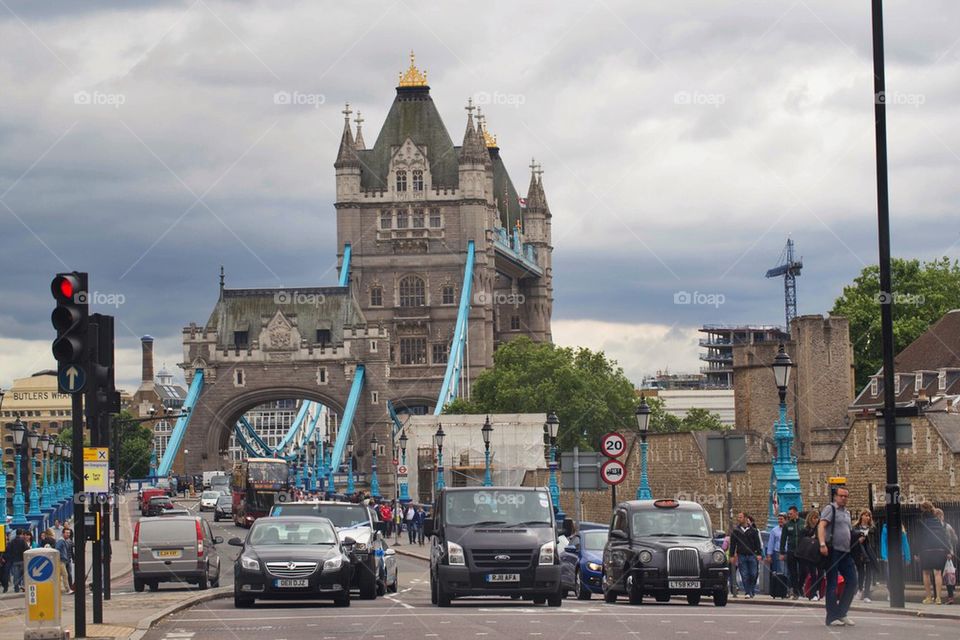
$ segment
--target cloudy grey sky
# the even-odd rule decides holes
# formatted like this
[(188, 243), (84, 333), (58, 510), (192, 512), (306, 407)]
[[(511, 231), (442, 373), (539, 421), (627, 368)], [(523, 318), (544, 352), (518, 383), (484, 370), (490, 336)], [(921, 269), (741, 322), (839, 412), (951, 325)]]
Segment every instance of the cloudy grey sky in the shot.
[[(543, 164), (545, 189), (554, 215), (556, 341), (606, 349), (635, 381), (658, 369), (697, 369), (696, 327), (705, 322), (783, 323), (782, 282), (763, 279), (791, 233), (806, 264), (798, 284), (800, 313), (824, 313), (860, 268), (877, 260), (869, 1), (749, 1), (415, 2), (52, 1), (0, 0), (0, 387), (51, 364), (49, 277), (61, 269), (89, 270), (99, 302), (95, 309), (118, 317), (120, 380), (133, 387), (139, 376), (139, 334), (155, 335), (159, 361), (172, 369), (181, 357), (180, 331), (188, 322), (205, 322), (215, 299), (219, 264), (226, 266), (228, 286), (332, 284), (336, 265), (333, 164), (346, 100), (363, 112), (365, 137), (372, 144), (393, 97), (397, 76), (413, 48), (453, 138), (460, 140), (467, 96), (481, 102), (518, 188), (526, 187), (531, 156)], [(960, 130), (956, 125), (960, 54), (960, 3), (886, 2), (892, 226), (894, 255), (925, 258), (959, 254)], [(674, 304), (680, 291), (712, 295), (711, 304)], [(279, 92), (300, 97), (287, 105), (273, 98)]]

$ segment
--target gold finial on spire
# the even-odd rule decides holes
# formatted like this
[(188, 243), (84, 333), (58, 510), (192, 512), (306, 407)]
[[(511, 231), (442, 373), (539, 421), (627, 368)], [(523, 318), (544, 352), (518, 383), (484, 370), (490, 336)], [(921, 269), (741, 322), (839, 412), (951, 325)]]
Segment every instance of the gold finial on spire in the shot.
[(399, 73), (399, 87), (423, 87), (427, 86), (427, 75), (426, 71), (421, 72), (415, 65), (415, 54), (411, 49), (410, 56), (410, 65), (406, 72)]
[(488, 148), (498, 148), (497, 140), (496, 136), (491, 134), (487, 131), (485, 118), (480, 107), (477, 107), (478, 116), (477, 114), (478, 130), (482, 133), (485, 145)]

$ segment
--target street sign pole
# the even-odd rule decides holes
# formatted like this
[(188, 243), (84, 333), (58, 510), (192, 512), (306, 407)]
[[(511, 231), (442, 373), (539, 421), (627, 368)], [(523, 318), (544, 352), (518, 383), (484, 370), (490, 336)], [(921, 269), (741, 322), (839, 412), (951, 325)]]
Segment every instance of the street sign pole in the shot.
[[(103, 620), (103, 614), (102, 549), (95, 539), (100, 537), (96, 534), (92, 548), (92, 619), (95, 624), (101, 624)], [(90, 444), (97, 446), (100, 442), (100, 411), (97, 384), (87, 384), (86, 395), (87, 424), (90, 431)], [(91, 356), (89, 365), (93, 365), (99, 351), (99, 327), (96, 317), (91, 317), (89, 323), (88, 342)], [(99, 523), (100, 507), (96, 500), (88, 500), (94, 495), (91, 493), (87, 495), (88, 502), (96, 503), (89, 505), (87, 511), (94, 514), (93, 521)], [(84, 574), (78, 574), (78, 580), (84, 579)], [(81, 540), (77, 544), (86, 544), (86, 540)], [(84, 456), (81, 455), (81, 463)]]
[(85, 511), (83, 470), (84, 426), (84, 416), (83, 395), (75, 392), (72, 396), (72, 492), (71, 496), (75, 535), (74, 550), (74, 580), (75, 584), (74, 603), (75, 616), (74, 625), (75, 636), (79, 638), (86, 637), (86, 583), (85, 579), (86, 569), (86, 544)]

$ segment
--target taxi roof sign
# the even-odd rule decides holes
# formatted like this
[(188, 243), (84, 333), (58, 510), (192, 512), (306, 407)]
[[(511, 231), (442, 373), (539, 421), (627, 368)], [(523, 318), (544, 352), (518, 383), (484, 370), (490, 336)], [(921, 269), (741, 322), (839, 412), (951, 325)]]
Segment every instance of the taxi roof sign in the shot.
[(674, 499), (659, 499), (654, 502), (654, 506), (660, 508), (675, 508), (679, 506), (679, 502)]

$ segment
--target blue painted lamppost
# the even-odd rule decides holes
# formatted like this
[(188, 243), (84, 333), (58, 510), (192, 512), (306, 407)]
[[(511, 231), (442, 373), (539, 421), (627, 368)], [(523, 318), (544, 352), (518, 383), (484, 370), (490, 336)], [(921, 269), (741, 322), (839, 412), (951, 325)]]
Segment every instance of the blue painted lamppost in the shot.
[(550, 472), (549, 489), (554, 508), (555, 519), (558, 523), (562, 523), (565, 517), (560, 506), (560, 491), (557, 476), (557, 459), (556, 461), (557, 448), (556, 444), (559, 425), (559, 421), (554, 411), (550, 411), (547, 418), (546, 424), (550, 445), (549, 468)]
[(35, 426), (30, 431), (27, 437), (30, 456), (30, 473), (27, 475), (30, 480), (29, 503), (29, 510), (27, 514), (27, 518), (40, 520), (44, 516), (40, 510), (40, 501), (39, 492), (37, 486), (38, 481), (36, 471), (36, 457), (39, 451), (38, 446), (40, 438)]
[(13, 519), (10, 526), (15, 529), (29, 527), (29, 522), (26, 517), (25, 512), (25, 500), (21, 482), (22, 474), (21, 466), (23, 442), (26, 429), (23, 423), (18, 416), (11, 428), (13, 434), (15, 457), (15, 482), (13, 502)]
[(56, 441), (53, 446), (53, 467), (54, 473), (53, 488), (54, 498), (56, 502), (62, 502), (63, 498), (63, 478), (61, 473), (62, 469), (61, 464), (63, 446), (60, 442)]
[(41, 501), (40, 506), (41, 511), (46, 511), (52, 508), (51, 503), (50, 487), (48, 477), (48, 449), (51, 443), (49, 435), (45, 431), (39, 439), (39, 448), (41, 456), (40, 465), (41, 465), (42, 483), (40, 498)]
[(307, 459), (310, 466), (308, 474), (309, 476), (309, 489), (311, 492), (316, 491), (318, 474), (318, 468), (317, 445), (315, 441), (311, 441), (308, 446), (308, 455)]
[[(1, 460), (0, 461), (0, 523), (6, 523), (7, 519), (7, 480), (6, 469)], [(2, 407), (3, 400), (5, 393), (2, 388), (0, 390), (0, 407)]]
[(404, 472), (399, 475), (399, 482), (400, 486), (399, 497), (399, 501), (403, 504), (408, 504), (411, 500), (409, 495), (408, 480), (408, 472), (406, 466), (406, 450), (408, 438), (404, 430), (399, 437), (399, 441), (401, 456), (401, 466)]
[(378, 439), (374, 433), (370, 441), (372, 457), (371, 468), (370, 493), (373, 498), (380, 498), (380, 492), (377, 469)]
[(493, 485), (492, 480), (490, 462), (490, 442), (493, 429), (488, 415), (482, 428), (481, 429), (485, 451), (485, 471), (483, 483), (483, 486), (489, 487)]
[(347, 491), (348, 495), (353, 495), (355, 491), (353, 472), (353, 463), (354, 445), (352, 435), (347, 444), (348, 462), (348, 480)]
[(439, 491), (445, 487), (444, 476), (443, 457), (442, 459), (443, 442), (446, 435), (442, 428), (442, 424), (438, 424), (438, 429), (433, 436), (434, 444), (437, 450), (437, 474), (436, 487)]
[(787, 511), (792, 505), (802, 512), (802, 500), (797, 462), (791, 450), (794, 437), (792, 421), (788, 420), (786, 398), (793, 362), (785, 351), (784, 345), (780, 344), (779, 349), (772, 366), (779, 395), (779, 415), (774, 427), (774, 439), (777, 452), (772, 464), (767, 529), (771, 530), (777, 525), (777, 513)]
[(638, 487), (636, 496), (637, 500), (647, 500), (652, 499), (652, 494), (650, 489), (647, 468), (648, 451), (647, 436), (651, 411), (646, 402), (645, 397), (641, 397), (641, 402), (636, 411), (636, 417), (638, 429), (641, 440), (641, 472), (640, 483)]
[(334, 471), (332, 461), (332, 452), (330, 440), (328, 439), (324, 441), (324, 451), (325, 467), (327, 475), (327, 491), (330, 493), (336, 493), (336, 489), (334, 479)]
[(151, 481), (155, 479), (157, 475), (157, 452), (155, 446), (151, 451), (150, 459), (149, 464), (149, 473)]
[(63, 447), (64, 458), (63, 464), (66, 481), (65, 484), (65, 489), (67, 512), (64, 519), (68, 519), (73, 516), (74, 504), (74, 483), (71, 463), (72, 459), (72, 449), (66, 446)]

